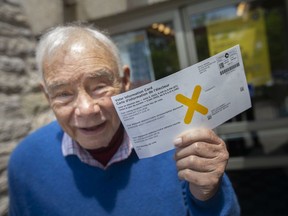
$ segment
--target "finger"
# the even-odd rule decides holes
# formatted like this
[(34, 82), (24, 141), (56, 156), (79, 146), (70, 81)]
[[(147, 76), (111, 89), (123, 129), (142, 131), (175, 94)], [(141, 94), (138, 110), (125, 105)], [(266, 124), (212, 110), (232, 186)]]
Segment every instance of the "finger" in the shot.
[(182, 158), (187, 157), (191, 155), (194, 155), (206, 158), (213, 158), (217, 156), (222, 149), (223, 147), (220, 145), (211, 145), (210, 143), (200, 142), (194, 142), (196, 143), (192, 143), (192, 144), (182, 148), (176, 148), (175, 159), (176, 160), (178, 160)]
[(176, 166), (179, 171), (183, 170), (188, 169), (199, 172), (210, 172), (214, 171), (217, 167), (214, 166), (218, 164), (215, 164), (215, 160), (211, 159), (203, 158), (193, 155), (190, 156), (181, 159), (176, 162)]
[(200, 172), (193, 170), (189, 169), (185, 169), (178, 171), (178, 177), (181, 179), (185, 180), (190, 183), (196, 185), (200, 187), (210, 186), (218, 184), (219, 179), (220, 179), (224, 172), (224, 170), (222, 167), (218, 169), (211, 172)]
[(213, 144), (220, 144), (221, 142), (221, 140), (212, 130), (204, 128), (194, 128), (183, 133), (174, 140), (174, 145), (177, 147), (183, 147), (189, 145), (194, 142), (205, 142)]

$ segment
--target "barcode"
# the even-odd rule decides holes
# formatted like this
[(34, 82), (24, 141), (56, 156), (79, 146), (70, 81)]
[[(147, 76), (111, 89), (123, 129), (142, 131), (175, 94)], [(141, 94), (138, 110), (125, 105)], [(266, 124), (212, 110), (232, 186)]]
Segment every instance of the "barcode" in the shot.
[(220, 71), (220, 75), (222, 75), (234, 69), (239, 66), (240, 66), (239, 62), (234, 65), (230, 66), (230, 67), (225, 69), (225, 70)]

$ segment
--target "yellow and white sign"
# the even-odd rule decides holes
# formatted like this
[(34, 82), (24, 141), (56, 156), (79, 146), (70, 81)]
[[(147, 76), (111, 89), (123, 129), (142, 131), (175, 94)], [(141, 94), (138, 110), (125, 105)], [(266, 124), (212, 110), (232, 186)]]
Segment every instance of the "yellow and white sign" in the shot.
[(143, 158), (150, 157), (164, 152), (174, 148), (173, 141), (180, 133), (193, 127), (201, 127), (214, 128), (240, 113), (251, 107), (251, 103), (239, 46), (235, 46), (227, 50), (205, 60), (171, 75), (140, 87), (113, 97), (112, 100), (120, 118), (130, 138), (139, 158)]
[(271, 81), (271, 77), (269, 55), (264, 18), (264, 11), (260, 9), (250, 12), (245, 16), (238, 17), (234, 19), (216, 22), (207, 26), (207, 33), (208, 37), (209, 51), (211, 56), (224, 50), (232, 46), (239, 44), (241, 48), (243, 59), (245, 69), (248, 83), (258, 86), (265, 85)]

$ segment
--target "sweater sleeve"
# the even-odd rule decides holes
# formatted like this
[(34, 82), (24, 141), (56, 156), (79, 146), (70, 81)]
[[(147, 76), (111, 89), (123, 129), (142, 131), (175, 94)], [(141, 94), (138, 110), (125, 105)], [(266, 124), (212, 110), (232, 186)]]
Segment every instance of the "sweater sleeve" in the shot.
[(206, 201), (201, 201), (194, 197), (191, 193), (189, 189), (189, 185), (187, 181), (185, 184), (189, 211), (190, 211), (191, 215), (202, 215), (200, 216), (211, 215), (236, 216), (240, 215), (240, 209), (238, 201), (236, 195), (229, 179), (225, 173), (224, 175), (221, 184), (217, 192), (213, 197)]

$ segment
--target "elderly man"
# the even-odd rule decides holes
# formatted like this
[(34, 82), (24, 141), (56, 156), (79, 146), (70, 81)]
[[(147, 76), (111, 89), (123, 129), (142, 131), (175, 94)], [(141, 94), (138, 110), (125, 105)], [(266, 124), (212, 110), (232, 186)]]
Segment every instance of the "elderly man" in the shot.
[(9, 215), (33, 215), (37, 216), (48, 215), (86, 215), (126, 215), (152, 215), (161, 216), (174, 215), (178, 216), (195, 215), (239, 215), (239, 206), (232, 186), (224, 172), (228, 159), (228, 154), (224, 142), (210, 130), (201, 128), (191, 130), (181, 133), (174, 141), (177, 151), (170, 151), (149, 159), (139, 160), (119, 119), (110, 97), (130, 89), (130, 72), (127, 66), (122, 67), (117, 49), (109, 38), (97, 30), (91, 28), (71, 25), (54, 28), (42, 37), (37, 49), (37, 61), (39, 69), (43, 77), (42, 88), (57, 120), (31, 134), (22, 141), (11, 156), (8, 168), (10, 203)]

